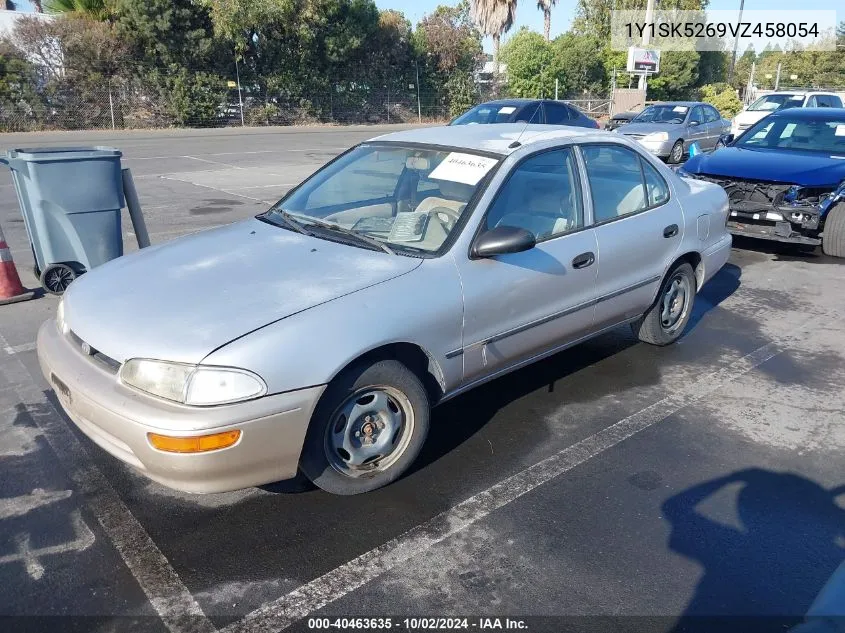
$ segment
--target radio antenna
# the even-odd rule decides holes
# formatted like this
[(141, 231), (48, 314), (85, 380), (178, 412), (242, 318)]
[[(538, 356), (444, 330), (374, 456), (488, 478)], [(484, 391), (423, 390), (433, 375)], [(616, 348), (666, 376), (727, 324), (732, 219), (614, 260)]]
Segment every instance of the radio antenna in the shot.
[(535, 111), (526, 123), (517, 139), (507, 147), (510, 149), (516, 149), (522, 145), (521, 140), (535, 116), (538, 114), (542, 104), (538, 101)]

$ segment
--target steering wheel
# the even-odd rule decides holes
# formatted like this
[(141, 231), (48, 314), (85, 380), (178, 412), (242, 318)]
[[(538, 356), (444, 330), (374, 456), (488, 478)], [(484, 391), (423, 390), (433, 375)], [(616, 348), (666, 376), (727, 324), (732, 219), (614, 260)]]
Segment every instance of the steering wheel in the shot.
[(430, 216), (436, 217), (446, 231), (448, 232), (452, 230), (460, 217), (459, 213), (450, 208), (442, 206), (438, 206), (433, 208), (428, 212)]

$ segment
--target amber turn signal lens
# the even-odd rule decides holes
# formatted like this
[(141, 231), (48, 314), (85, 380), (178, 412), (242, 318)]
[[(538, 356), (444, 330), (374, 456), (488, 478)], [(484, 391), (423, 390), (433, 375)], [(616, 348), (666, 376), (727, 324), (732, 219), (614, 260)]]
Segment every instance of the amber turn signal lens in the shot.
[(150, 444), (155, 448), (162, 451), (176, 453), (198, 453), (218, 450), (232, 446), (241, 438), (241, 430), (231, 430), (226, 432), (194, 437), (174, 437), (151, 433), (147, 434)]

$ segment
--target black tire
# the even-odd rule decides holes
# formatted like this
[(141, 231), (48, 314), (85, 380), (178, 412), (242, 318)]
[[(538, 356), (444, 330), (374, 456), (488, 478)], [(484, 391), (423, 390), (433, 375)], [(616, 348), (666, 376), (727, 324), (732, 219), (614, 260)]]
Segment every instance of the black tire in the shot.
[[(345, 370), (328, 385), (315, 410), (307, 433), (300, 462), (300, 470), (315, 485), (327, 492), (338, 495), (353, 495), (368, 492), (390, 484), (401, 476), (417, 458), (428, 434), (430, 418), (430, 404), (426, 390), (418, 376), (396, 359), (360, 363)], [(410, 408), (410, 415), (400, 408), (400, 417), (404, 420), (401, 432), (397, 431), (395, 436), (402, 442), (401, 452), (397, 449), (388, 466), (380, 470), (378, 461), (371, 464), (375, 470), (368, 472), (344, 467), (342, 451), (331, 454), (332, 441), (343, 418), (341, 411), (345, 406), (355, 406), (353, 399), (356, 394), (385, 387), (403, 396)], [(350, 414), (347, 424), (350, 428), (358, 424)]]
[[(676, 265), (669, 271), (664, 279), (655, 302), (649, 310), (637, 321), (632, 324), (632, 329), (635, 335), (642, 341), (653, 345), (664, 346), (674, 343), (681, 337), (690, 319), (695, 298), (697, 281), (692, 266), (688, 263), (684, 262)], [(683, 300), (677, 320), (672, 320), (670, 328), (664, 324), (663, 314), (665, 306), (664, 301), (676, 279), (686, 285), (687, 290), (684, 295)]]
[(841, 258), (845, 258), (845, 203), (839, 202), (829, 211), (825, 220), (822, 244), (822, 249), (825, 255)]
[(682, 162), (684, 154), (683, 145), (683, 140), (678, 140), (673, 146), (667, 159), (667, 163), (672, 164), (677, 164)]
[(40, 276), (40, 281), (44, 289), (49, 293), (55, 295), (62, 295), (77, 276), (76, 271), (71, 267), (66, 264), (53, 264), (46, 267)]

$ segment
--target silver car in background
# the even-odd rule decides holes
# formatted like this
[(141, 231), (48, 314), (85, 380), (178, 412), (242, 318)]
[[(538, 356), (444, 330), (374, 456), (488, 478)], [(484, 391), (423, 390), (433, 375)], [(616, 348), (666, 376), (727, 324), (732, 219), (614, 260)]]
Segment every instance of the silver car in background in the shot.
[(729, 201), (720, 186), (681, 178), (622, 135), (582, 129), (504, 124), (420, 129), (390, 134), (356, 146), (321, 169), (261, 216), (127, 255), (86, 274), (69, 288), (56, 316), (41, 327), (37, 342), (41, 367), (67, 414), (97, 445), (160, 483), (193, 493), (226, 491), (292, 478), (300, 471), (318, 486), (335, 494), (359, 494), (393, 482), (414, 462), (427, 436), (431, 407), (490, 380), (618, 326), (630, 324), (641, 340), (661, 346), (676, 341), (687, 327), (696, 293), (727, 261), (732, 240), (725, 227)]
[(688, 153), (691, 143), (696, 142), (701, 150), (708, 151), (715, 149), (718, 140), (721, 136), (730, 132), (731, 122), (723, 118), (713, 106), (700, 102), (679, 101), (655, 104), (647, 107), (628, 123), (616, 129), (617, 132), (639, 142), (651, 153), (669, 163), (676, 164), (680, 163)]

